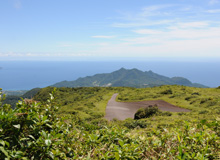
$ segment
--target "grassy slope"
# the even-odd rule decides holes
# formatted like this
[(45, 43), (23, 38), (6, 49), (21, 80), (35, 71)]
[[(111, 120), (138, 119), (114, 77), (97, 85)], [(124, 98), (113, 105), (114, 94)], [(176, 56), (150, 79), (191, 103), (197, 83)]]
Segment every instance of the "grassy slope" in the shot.
[[(94, 129), (101, 123), (110, 127), (110, 128), (117, 126), (123, 129), (127, 128), (123, 138), (130, 137), (133, 142), (139, 141), (143, 141), (143, 144), (148, 143), (149, 147), (145, 153), (148, 158), (148, 156), (157, 157), (159, 154), (162, 158), (164, 156), (171, 157), (177, 153), (180, 146), (189, 146), (190, 143), (196, 143), (195, 148), (199, 148), (199, 145), (197, 141), (199, 132), (204, 139), (207, 136), (213, 135), (215, 133), (205, 128), (200, 128), (200, 121), (206, 120), (213, 122), (219, 117), (220, 109), (220, 89), (210, 88), (199, 88), (180, 86), (173, 85), (175, 86), (163, 86), (151, 88), (130, 88), (126, 87), (106, 88), (83, 88), (73, 89), (59, 88), (57, 94), (58, 98), (57, 100), (62, 107), (60, 109), (60, 113), (65, 114), (73, 113), (79, 116), (81, 120), (85, 121), (83, 125), (87, 130)], [(129, 119), (122, 121), (115, 120), (109, 123), (104, 123), (102, 118), (104, 115), (106, 105), (113, 93), (119, 93), (118, 101), (138, 101), (162, 99), (170, 103), (184, 108), (191, 109), (191, 112), (185, 113), (174, 113), (170, 116), (163, 115), (157, 115), (146, 119), (136, 120)], [(173, 149), (174, 153), (170, 153), (169, 148)], [(189, 144), (185, 138), (188, 138), (190, 142)], [(202, 152), (202, 148), (200, 148), (198, 152)], [(187, 137), (188, 131), (191, 136)], [(214, 147), (213, 152), (218, 149)], [(187, 131), (187, 127), (192, 128)], [(112, 129), (108, 132), (114, 132)], [(122, 132), (120, 129), (116, 132)], [(182, 143), (179, 147), (178, 143)], [(177, 146), (173, 146), (174, 144), (178, 144)], [(188, 154), (185, 148), (186, 155)], [(153, 144), (152, 140), (155, 141)], [(216, 140), (220, 138), (216, 138)]]
[[(163, 86), (151, 88), (139, 89), (129, 89), (122, 91), (118, 97), (118, 101), (135, 101), (154, 100), (159, 99), (164, 100), (174, 105), (184, 108), (190, 109), (192, 112), (184, 113), (172, 113), (172, 116), (156, 116), (147, 120), (149, 122), (154, 126), (165, 126), (169, 125), (173, 126), (176, 125), (184, 120), (191, 121), (205, 119), (212, 120), (219, 116), (220, 110), (220, 89), (210, 88), (198, 88), (181, 86), (177, 86)], [(172, 93), (171, 95), (170, 90)]]
[[(114, 93), (118, 91), (118, 89), (116, 88), (91, 87), (85, 87), (83, 88), (57, 88), (56, 94), (57, 100), (56, 100), (61, 107), (60, 106), (59, 112), (61, 114), (71, 114), (76, 115), (82, 119), (89, 120), (104, 117), (106, 105), (108, 101)], [(45, 101), (47, 98), (49, 94), (53, 89), (52, 87), (48, 87), (41, 90), (34, 98), (36, 100), (41, 101), (41, 100)]]
[[(151, 118), (144, 120), (152, 127), (158, 127), (170, 125), (175, 125), (179, 124), (183, 120), (191, 121), (205, 119), (212, 120), (216, 118), (220, 112), (220, 89), (210, 88), (199, 88), (180, 86), (172, 85), (174, 86), (164, 86), (149, 88), (141, 88), (115, 87), (94, 87), (72, 88), (58, 88), (56, 93), (57, 101), (60, 106), (59, 113), (62, 114), (69, 114), (76, 115), (83, 120), (91, 120), (100, 118), (104, 117), (105, 113), (105, 109), (108, 101), (114, 93), (119, 93), (119, 96), (117, 97), (118, 101), (133, 101), (154, 100), (161, 99), (180, 107), (189, 109), (192, 111), (188, 113), (172, 113), (172, 116), (155, 116)], [(53, 88), (49, 87), (41, 90), (35, 97), (36, 100), (46, 100), (49, 94)], [(124, 122), (119, 122), (120, 124)]]
[[(0, 109), (1, 113), (0, 120), (0, 135), (1, 139), (0, 148), (0, 158), (13, 157), (21, 158), (26, 156), (28, 160), (33, 156), (39, 159), (123, 159), (219, 159), (220, 153), (220, 121), (217, 117), (219, 113), (220, 109), (219, 97), (220, 89), (202, 89), (178, 86), (164, 86), (160, 87), (142, 89), (128, 88), (58, 88), (56, 94), (56, 101), (60, 107), (58, 114), (54, 111), (56, 107), (46, 102), (48, 95), (54, 88), (43, 88), (35, 97), (36, 100), (42, 100), (44, 104), (38, 103), (29, 104), (21, 103), (18, 104), (18, 109), (13, 111), (11, 108), (6, 106)], [(124, 121), (115, 121), (108, 123), (101, 121), (100, 117), (104, 116), (105, 106), (113, 93), (119, 93), (118, 100), (123, 101), (136, 101), (143, 100), (162, 99), (182, 107), (190, 108), (193, 112), (181, 114), (176, 113), (171, 116), (162, 116), (158, 115), (153, 117), (141, 120), (137, 120), (128, 119)], [(77, 117), (84, 121), (77, 121), (76, 117)], [(31, 138), (27, 138), (29, 134), (31, 134)], [(183, 118), (188, 121), (182, 121)]]

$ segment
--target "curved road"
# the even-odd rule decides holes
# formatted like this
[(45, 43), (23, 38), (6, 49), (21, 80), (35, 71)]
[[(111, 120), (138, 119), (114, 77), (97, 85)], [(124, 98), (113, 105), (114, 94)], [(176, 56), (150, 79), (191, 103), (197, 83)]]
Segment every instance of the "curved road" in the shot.
[(115, 118), (119, 120), (124, 120), (127, 118), (134, 118), (134, 115), (139, 108), (147, 107), (150, 105), (154, 105), (156, 104), (161, 111), (180, 112), (189, 112), (190, 110), (178, 107), (171, 104), (162, 100), (145, 101), (137, 102), (116, 102), (116, 98), (118, 94), (114, 94), (109, 101), (106, 108), (106, 113), (105, 117), (107, 120), (111, 120)]

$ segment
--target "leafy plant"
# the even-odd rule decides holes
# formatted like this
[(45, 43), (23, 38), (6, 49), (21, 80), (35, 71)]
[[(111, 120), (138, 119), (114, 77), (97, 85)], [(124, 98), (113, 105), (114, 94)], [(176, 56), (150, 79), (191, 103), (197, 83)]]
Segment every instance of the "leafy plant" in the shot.
[(157, 106), (157, 105), (152, 106), (151, 104), (150, 106), (149, 106), (146, 108), (141, 108), (135, 113), (134, 118), (135, 119), (149, 118), (150, 117), (154, 115), (159, 112), (159, 110)]
[[(140, 110), (151, 118), (138, 120), (128, 119), (121, 121), (117, 120), (109, 122), (102, 118), (96, 118), (95, 112), (103, 113), (106, 105), (112, 94), (119, 91), (121, 98), (125, 97), (129, 100), (137, 100), (141, 97), (149, 98), (149, 95), (156, 95), (167, 89), (167, 86), (162, 86), (149, 89), (139, 89), (135, 90), (132, 88), (66, 88), (57, 89), (55, 93), (54, 88), (47, 88), (44, 95), (48, 94), (48, 99), (41, 102), (37, 101), (19, 101), (13, 110), (10, 105), (2, 103), (4, 96), (0, 89), (0, 159), (84, 159), (158, 159), (219, 159), (220, 153), (220, 119), (218, 117), (219, 104), (218, 99), (219, 95), (219, 91), (215, 89), (201, 89), (178, 86), (171, 86), (174, 93), (182, 96), (176, 96), (170, 100), (168, 95), (163, 95), (159, 98), (184, 106), (191, 108), (193, 112), (185, 113), (172, 113), (171, 117), (169, 112), (159, 112), (157, 108), (153, 106), (148, 108), (147, 115), (144, 108)], [(189, 96), (194, 92), (200, 92), (193, 105), (184, 99)], [(207, 105), (214, 100), (217, 104), (210, 106), (207, 110)], [(202, 98), (208, 99), (207, 103), (199, 104)], [(43, 89), (37, 96), (42, 98)], [(62, 106), (66, 101), (69, 103), (65, 106)], [(202, 112), (208, 110), (210, 113)], [(46, 91), (51, 90), (50, 94)], [(89, 117), (85, 118), (84, 114)]]
[(166, 94), (164, 95), (168, 94), (172, 94), (173, 93), (171, 89), (167, 89), (167, 90), (162, 91), (161, 94)]

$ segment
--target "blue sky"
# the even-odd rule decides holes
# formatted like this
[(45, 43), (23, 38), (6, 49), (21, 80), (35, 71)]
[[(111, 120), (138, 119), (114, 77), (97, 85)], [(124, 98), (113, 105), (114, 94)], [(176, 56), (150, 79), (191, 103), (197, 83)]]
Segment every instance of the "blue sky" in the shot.
[(118, 58), (166, 58), (173, 57), (181, 59), (184, 58), (208, 58), (220, 59), (220, 0), (156, 0), (152, 1), (144, 0), (111, 0), (107, 1), (103, 0), (30, 0), (0, 0), (0, 60), (80, 60)]

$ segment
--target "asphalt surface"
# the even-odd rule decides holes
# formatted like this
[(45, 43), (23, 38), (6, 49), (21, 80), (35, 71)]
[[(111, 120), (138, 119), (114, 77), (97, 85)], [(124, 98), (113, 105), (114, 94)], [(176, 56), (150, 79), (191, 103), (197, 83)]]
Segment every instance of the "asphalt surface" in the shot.
[(106, 113), (105, 117), (107, 120), (111, 120), (115, 118), (119, 120), (124, 120), (127, 118), (134, 118), (134, 115), (139, 108), (144, 108), (149, 106), (150, 105), (157, 105), (159, 109), (159, 110), (163, 111), (178, 112), (189, 112), (190, 110), (178, 107), (171, 104), (162, 100), (145, 101), (135, 102), (118, 102), (117, 103), (116, 98), (118, 94), (114, 94), (109, 101), (106, 108)]

